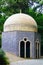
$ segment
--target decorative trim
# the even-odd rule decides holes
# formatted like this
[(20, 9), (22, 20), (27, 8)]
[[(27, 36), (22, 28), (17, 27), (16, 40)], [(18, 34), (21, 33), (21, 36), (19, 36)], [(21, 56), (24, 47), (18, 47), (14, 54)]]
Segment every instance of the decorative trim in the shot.
[(17, 30), (24, 31), (32, 31), (37, 32), (37, 27), (35, 26), (30, 25), (26, 24), (27, 25), (23, 24), (17, 24), (19, 25), (15, 24), (17, 25), (10, 25), (6, 26), (8, 25), (4, 26), (4, 31), (13, 31)]

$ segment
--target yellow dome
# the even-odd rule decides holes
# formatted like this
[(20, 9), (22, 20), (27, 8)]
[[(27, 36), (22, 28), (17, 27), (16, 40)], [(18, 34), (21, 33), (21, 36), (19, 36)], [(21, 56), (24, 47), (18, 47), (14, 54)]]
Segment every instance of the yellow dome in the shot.
[(20, 13), (16, 14), (14, 14), (7, 19), (4, 24), (4, 31), (13, 31), (17, 30), (22, 31), (32, 31), (37, 32), (37, 24), (34, 19), (30, 16), (26, 14)]

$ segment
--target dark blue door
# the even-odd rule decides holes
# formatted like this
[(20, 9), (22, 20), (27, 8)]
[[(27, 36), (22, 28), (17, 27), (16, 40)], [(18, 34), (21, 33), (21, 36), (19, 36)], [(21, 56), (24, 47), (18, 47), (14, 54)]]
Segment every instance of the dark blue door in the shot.
[(30, 58), (30, 42), (28, 40), (26, 43), (26, 58)]
[(20, 44), (20, 57), (23, 57), (24, 59), (24, 41), (21, 41)]

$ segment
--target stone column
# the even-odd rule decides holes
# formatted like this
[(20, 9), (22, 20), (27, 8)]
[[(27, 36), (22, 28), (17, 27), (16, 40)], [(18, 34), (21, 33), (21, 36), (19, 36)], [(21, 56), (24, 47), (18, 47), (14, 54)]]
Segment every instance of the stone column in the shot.
[(26, 41), (25, 43), (25, 48), (24, 55), (26, 59)]
[(19, 43), (19, 58), (20, 56), (20, 41)]

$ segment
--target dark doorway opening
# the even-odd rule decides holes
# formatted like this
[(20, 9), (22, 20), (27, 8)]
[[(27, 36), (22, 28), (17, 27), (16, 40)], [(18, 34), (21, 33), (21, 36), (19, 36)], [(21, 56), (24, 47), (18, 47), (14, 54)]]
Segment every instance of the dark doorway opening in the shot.
[(24, 59), (24, 41), (21, 41), (20, 44), (20, 57), (23, 57)]
[(36, 43), (36, 58), (39, 58), (39, 45), (40, 44)]
[(28, 40), (26, 43), (26, 58), (30, 58), (30, 42)]
[(39, 43), (38, 45), (38, 59), (39, 57)]
[(36, 59), (37, 57), (37, 42), (36, 44)]

